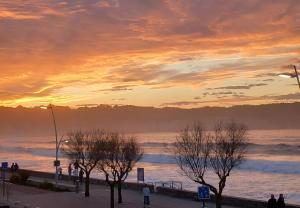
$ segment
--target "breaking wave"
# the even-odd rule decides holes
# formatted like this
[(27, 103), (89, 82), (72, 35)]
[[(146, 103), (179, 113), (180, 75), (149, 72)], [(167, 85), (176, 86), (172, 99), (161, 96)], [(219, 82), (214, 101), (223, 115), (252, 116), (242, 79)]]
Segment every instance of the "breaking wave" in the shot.
[[(288, 161), (280, 161), (260, 160), (256, 160), (248, 159), (241, 165), (237, 168), (238, 170), (245, 171), (253, 171), (269, 173), (282, 174), (300, 174), (300, 162)], [(176, 159), (174, 155), (152, 154), (145, 154), (142, 159), (143, 160), (140, 161), (149, 163), (170, 164), (176, 164)]]

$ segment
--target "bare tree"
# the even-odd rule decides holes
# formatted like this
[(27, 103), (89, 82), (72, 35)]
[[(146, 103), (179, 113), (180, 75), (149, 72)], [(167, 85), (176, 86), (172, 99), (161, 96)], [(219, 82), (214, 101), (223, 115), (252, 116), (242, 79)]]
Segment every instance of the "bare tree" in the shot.
[(66, 147), (63, 148), (64, 153), (67, 155), (72, 162), (78, 162), (79, 166), (84, 172), (86, 176), (85, 183), (85, 195), (87, 198), (90, 194), (89, 189), (90, 179), (90, 175), (92, 171), (96, 166), (99, 161), (103, 155), (100, 153), (102, 152), (101, 148), (104, 142), (104, 132), (99, 130), (94, 130), (96, 131), (84, 132), (79, 131), (68, 133), (68, 143), (66, 143)]
[[(207, 133), (198, 123), (191, 131), (188, 127), (181, 133), (177, 140), (175, 147), (175, 151), (178, 165), (185, 175), (192, 180), (200, 184), (207, 186), (214, 193), (216, 202), (216, 208), (221, 208), (222, 204), (222, 194), (225, 187), (227, 178), (230, 175), (231, 171), (244, 161), (247, 147), (246, 128), (243, 124), (238, 124), (232, 121), (226, 124), (219, 122), (215, 127), (214, 134)], [(219, 180), (217, 186), (206, 182), (205, 175), (210, 168), (217, 176)]]
[(248, 145), (246, 137), (246, 128), (243, 124), (238, 124), (233, 121), (225, 125), (220, 121), (215, 127), (214, 135), (214, 139), (211, 146), (210, 163), (213, 170), (218, 177), (219, 178), (218, 189), (212, 190), (216, 197), (216, 207), (221, 207), (222, 199), (222, 194), (225, 187), (227, 178), (230, 174), (233, 168), (237, 167), (244, 161), (247, 147)]
[(134, 138), (127, 139), (125, 136), (118, 133), (108, 133), (106, 136), (106, 141), (104, 155), (104, 159), (98, 162), (98, 170), (104, 173), (107, 184), (110, 186), (111, 196), (111, 208), (115, 207), (114, 206), (114, 191), (115, 185), (118, 185), (118, 202), (122, 204), (122, 194), (121, 190), (122, 186), (122, 182), (126, 179), (129, 173), (137, 162), (139, 161), (142, 156), (142, 152), (140, 147)]
[(104, 174), (105, 176), (106, 183), (109, 185), (110, 189), (110, 208), (114, 208), (114, 190), (115, 186), (117, 183), (117, 173), (115, 169), (116, 163), (116, 159), (119, 146), (118, 144), (119, 142), (117, 137), (116, 137), (112, 134), (106, 134), (106, 140), (103, 153), (104, 155), (104, 159), (97, 164), (97, 166), (98, 170)]
[[(203, 179), (208, 166), (209, 157), (209, 153), (210, 149), (208, 148), (209, 143), (208, 136), (204, 130), (201, 126), (202, 125), (196, 124), (193, 129), (186, 127), (180, 134), (175, 145), (175, 153), (178, 165), (185, 175), (193, 181), (198, 182), (198, 179)], [(204, 182), (206, 181), (201, 181)]]
[(117, 166), (115, 168), (117, 173), (118, 181), (118, 203), (122, 203), (122, 183), (127, 179), (129, 172), (131, 172), (136, 163), (142, 158), (143, 152), (140, 146), (134, 137), (127, 139), (123, 137), (120, 141), (120, 145), (119, 149)]

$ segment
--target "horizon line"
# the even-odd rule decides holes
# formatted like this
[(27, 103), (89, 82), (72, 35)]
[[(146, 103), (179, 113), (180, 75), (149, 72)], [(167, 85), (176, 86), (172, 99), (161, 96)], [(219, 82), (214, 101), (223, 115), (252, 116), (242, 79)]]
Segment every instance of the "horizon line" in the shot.
[[(259, 106), (276, 105), (295, 104), (300, 104), (300, 101), (296, 101), (292, 102), (276, 102), (272, 103), (254, 104), (245, 104), (226, 106), (208, 106), (210, 105), (198, 107), (187, 108), (176, 106), (167, 106), (163, 107), (151, 106), (147, 106), (127, 104), (96, 104), (78, 105), (74, 106), (62, 105), (56, 105), (51, 103), (52, 106), (60, 108), (67, 108), (75, 110), (77, 109), (84, 108), (93, 109), (91, 108), (108, 107), (112, 107), (110, 108), (119, 107), (129, 107), (148, 108), (161, 109), (172, 108), (186, 110), (194, 109), (213, 108), (229, 108), (238, 107), (255, 106)], [(15, 109), (20, 108), (31, 109), (35, 109), (45, 105), (30, 106), (26, 106), (20, 105), (12, 107), (13, 106), (6, 106), (0, 105), (0, 108), (8, 108)]]

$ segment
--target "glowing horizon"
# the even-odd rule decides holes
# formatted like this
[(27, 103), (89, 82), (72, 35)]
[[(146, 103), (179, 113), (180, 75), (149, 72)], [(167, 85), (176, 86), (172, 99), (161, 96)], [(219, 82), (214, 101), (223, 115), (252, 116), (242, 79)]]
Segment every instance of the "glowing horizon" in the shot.
[(283, 73), (294, 73), (291, 64), (300, 66), (300, 4), (293, 0), (279, 1), (254, 1), (250, 0), (230, 2), (222, 0), (205, 1), (163, 0), (159, 1), (115, 0), (62, 1), (55, 3), (51, 1), (0, 1), (0, 26), (4, 32), (0, 36), (0, 59), (1, 63), (0, 94), (0, 106), (16, 106), (20, 105), (29, 107), (50, 104), (72, 106), (91, 104), (113, 104), (160, 107), (177, 106), (185, 108), (207, 106), (228, 106), (244, 104), (261, 104), (300, 101), (300, 93), (295, 79), (282, 79), (276, 75)]

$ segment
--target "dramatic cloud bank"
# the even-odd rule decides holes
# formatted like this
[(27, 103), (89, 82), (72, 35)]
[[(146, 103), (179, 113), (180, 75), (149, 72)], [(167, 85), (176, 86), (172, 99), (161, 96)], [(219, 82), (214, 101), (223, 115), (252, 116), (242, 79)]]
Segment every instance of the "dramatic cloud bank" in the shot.
[(20, 0), (10, 1), (0, 1), (0, 61), (1, 65), (0, 90), (0, 105), (13, 106), (21, 105), (34, 106), (51, 102), (60, 105), (80, 106), (89, 103), (122, 104), (193, 107), (207, 105), (229, 106), (239, 104), (255, 104), (287, 101), (292, 102), (300, 99), (295, 79), (282, 79), (275, 75), (281, 72), (292, 72), (291, 64), (300, 65), (300, 4), (298, 0), (235, 0), (231, 1), (221, 0), (156, 0), (74, 0), (62, 1), (54, 0), (44, 1), (32, 0), (24, 1)]

